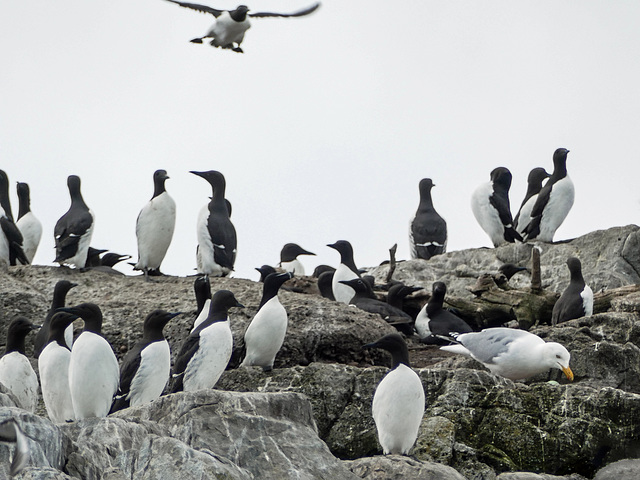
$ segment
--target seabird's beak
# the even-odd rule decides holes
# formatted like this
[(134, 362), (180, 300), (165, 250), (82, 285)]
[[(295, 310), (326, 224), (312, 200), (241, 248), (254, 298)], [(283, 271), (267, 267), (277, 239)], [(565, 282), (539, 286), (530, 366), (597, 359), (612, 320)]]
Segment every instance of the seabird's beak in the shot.
[(33, 324), (30, 326), (31, 330), (37, 330), (41, 328), (41, 325)]
[(238, 302), (236, 302), (238, 303), (234, 306), (240, 308), (245, 308), (245, 306)]
[(561, 366), (561, 368), (563, 372), (569, 381), (573, 381), (574, 377), (574, 375), (572, 371), (569, 366), (565, 367)]

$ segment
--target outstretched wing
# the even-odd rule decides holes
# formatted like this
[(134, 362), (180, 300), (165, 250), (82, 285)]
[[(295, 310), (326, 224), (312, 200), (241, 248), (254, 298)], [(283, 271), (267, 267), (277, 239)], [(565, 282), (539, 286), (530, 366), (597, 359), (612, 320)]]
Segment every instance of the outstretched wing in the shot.
[[(265, 12), (249, 13), (248, 15), (251, 17), (298, 17), (307, 15), (313, 12), (319, 8), (320, 4), (321, 3), (317, 3), (307, 8), (290, 14)], [(178, 3), (177, 1), (173, 3)], [(168, 1), (174, 1), (170, 0)]]
[(189, 8), (200, 12), (207, 13), (214, 15), (216, 18), (222, 14), (224, 10), (220, 10), (210, 7), (193, 3), (181, 2), (174, 0), (166, 0), (176, 4), (182, 7)]

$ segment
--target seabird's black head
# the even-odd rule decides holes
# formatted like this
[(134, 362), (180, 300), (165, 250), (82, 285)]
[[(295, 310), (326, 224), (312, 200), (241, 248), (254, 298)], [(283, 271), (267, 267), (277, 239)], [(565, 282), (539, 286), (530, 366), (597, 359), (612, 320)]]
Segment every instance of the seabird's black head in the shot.
[(85, 267), (94, 267), (99, 266), (103, 263), (101, 263), (100, 255), (108, 251), (107, 249), (97, 249), (90, 246), (87, 251), (87, 257)]
[(498, 186), (505, 190), (509, 190), (512, 180), (512, 175), (510, 171), (505, 167), (498, 167), (491, 171), (490, 177), (494, 187)]
[(83, 303), (73, 307), (69, 307), (58, 309), (60, 311), (70, 313), (82, 319), (84, 323), (84, 327), (83, 331), (87, 331), (99, 334), (101, 334), (101, 329), (103, 317), (100, 308), (95, 303)]
[(332, 288), (332, 282), (335, 270), (330, 270), (322, 272), (318, 277), (317, 284), (320, 293), (322, 297), (335, 301), (335, 299)]
[(327, 272), (335, 272), (335, 268), (331, 266), (322, 264), (323, 265), (318, 265), (314, 270), (312, 276), (316, 278), (319, 278), (322, 273)]
[(18, 219), (30, 212), (30, 193), (29, 184), (22, 182), (17, 182), (17, 195), (19, 199), (19, 208)]
[(208, 320), (209, 318), (215, 321), (227, 319), (228, 314), (228, 310), (233, 307), (244, 308), (244, 305), (240, 304), (232, 292), (225, 290), (219, 290), (212, 297)]
[(283, 246), (280, 254), (280, 258), (281, 262), (289, 262), (294, 260), (300, 255), (314, 255), (316, 254), (304, 249), (297, 244), (293, 243), (288, 243)]
[(430, 178), (423, 178), (419, 183), (419, 189), (421, 196), (424, 194), (428, 194), (435, 185)]
[(528, 186), (533, 187), (539, 192), (542, 186), (543, 181), (550, 176), (548, 172), (543, 168), (541, 167), (536, 167), (529, 172), (528, 179)]
[(226, 183), (224, 175), (221, 172), (213, 170), (208, 171), (190, 171), (190, 173), (199, 176), (204, 179), (207, 180), (214, 190), (214, 193), (217, 188), (222, 188), (223, 192), (226, 186)]
[(332, 244), (328, 244), (327, 246), (336, 250), (341, 254), (341, 261), (349, 257), (353, 258), (353, 250), (352, 246), (349, 241), (344, 240), (340, 240)]
[(54, 295), (58, 295), (65, 296), (70, 290), (78, 285), (78, 284), (71, 282), (67, 280), (61, 280), (56, 283), (56, 284), (54, 288)]
[(446, 294), (447, 288), (446, 289), (446, 284), (442, 282), (435, 282), (432, 286), (432, 298), (434, 298), (439, 300), (443, 300)]
[(102, 266), (113, 267), (120, 262), (130, 259), (132, 255), (123, 255), (111, 252), (103, 255), (100, 261)]
[(198, 312), (199, 313), (203, 307), (206, 300), (211, 299), (211, 290), (210, 281), (207, 274), (196, 278), (194, 282), (194, 291), (196, 299)]
[(567, 158), (568, 153), (570, 152), (568, 149), (564, 148), (559, 148), (555, 150), (553, 157), (554, 165), (558, 163), (565, 163)]
[(262, 299), (261, 300), (260, 307), (262, 307), (267, 301), (276, 296), (280, 288), (283, 284), (294, 276), (293, 272), (287, 272), (283, 273), (272, 273), (266, 276), (264, 282)]
[(271, 274), (276, 273), (276, 269), (274, 267), (265, 264), (260, 267), (255, 268), (261, 275), (259, 280), (260, 282), (264, 282), (267, 276)]
[(404, 285), (402, 282), (398, 282), (390, 287), (388, 291), (388, 295), (397, 298), (401, 299), (406, 297), (417, 291), (422, 290), (422, 287), (417, 287)]
[(575, 257), (569, 257), (566, 263), (571, 275), (571, 278), (582, 278), (581, 265), (581, 263), (579, 259)]
[(161, 169), (155, 171), (153, 176), (154, 188), (154, 193), (152, 199), (158, 196), (166, 191), (165, 186), (165, 181), (170, 178), (165, 170)]
[(25, 355), (25, 338), (30, 331), (39, 329), (41, 327), (33, 324), (25, 316), (17, 316), (12, 319), (7, 331), (7, 341), (5, 354), (13, 351), (17, 351)]
[(364, 348), (379, 348), (388, 351), (392, 356), (392, 368), (396, 367), (401, 363), (410, 366), (409, 360), (408, 349), (405, 341), (401, 335), (397, 333), (392, 333), (381, 338), (376, 342), (364, 345)]
[(182, 313), (180, 312), (172, 313), (159, 309), (151, 312), (145, 319), (143, 327), (143, 338), (150, 340), (160, 340), (164, 338), (163, 333), (163, 329), (170, 320)]
[(249, 9), (247, 6), (243, 5), (239, 5), (235, 10), (228, 11), (232, 19), (237, 22), (242, 22), (246, 19)]
[(340, 280), (339, 283), (345, 284), (353, 289), (357, 294), (361, 294), (367, 296), (371, 290), (369, 285), (361, 278), (355, 278), (348, 280)]
[(53, 316), (50, 323), (49, 332), (49, 336), (46, 343), (56, 340), (62, 347), (67, 347), (64, 337), (64, 333), (66, 328), (73, 323), (77, 316), (68, 312), (61, 311), (57, 311)]
[(67, 184), (71, 197), (74, 198), (77, 196), (81, 196), (81, 182), (80, 177), (74, 175), (70, 175), (67, 180)]

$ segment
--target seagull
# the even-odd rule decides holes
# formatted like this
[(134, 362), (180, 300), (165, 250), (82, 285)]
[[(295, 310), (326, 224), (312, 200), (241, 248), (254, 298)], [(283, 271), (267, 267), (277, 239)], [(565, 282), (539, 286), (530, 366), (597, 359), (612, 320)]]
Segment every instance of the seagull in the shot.
[(192, 39), (191, 42), (201, 44), (205, 38), (211, 38), (210, 45), (226, 49), (230, 49), (239, 53), (244, 53), (240, 45), (243, 41), (245, 32), (250, 28), (251, 24), (248, 17), (298, 17), (307, 15), (318, 9), (321, 3), (316, 3), (307, 8), (289, 14), (265, 12), (249, 13), (249, 8), (244, 5), (239, 5), (235, 10), (221, 10), (198, 4), (168, 0), (182, 7), (188, 8), (205, 13), (211, 14), (217, 19), (204, 36)]

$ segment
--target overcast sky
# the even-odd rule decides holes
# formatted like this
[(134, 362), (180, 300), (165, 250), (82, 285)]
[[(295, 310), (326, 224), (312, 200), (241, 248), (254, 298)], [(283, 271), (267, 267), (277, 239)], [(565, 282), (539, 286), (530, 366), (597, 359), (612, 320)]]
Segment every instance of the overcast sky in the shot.
[[(70, 205), (65, 179), (72, 173), (81, 176), (84, 199), (97, 216), (92, 246), (137, 256), (134, 221), (153, 191), (152, 173), (162, 167), (170, 173), (167, 188), (178, 207), (176, 233), (161, 270), (168, 274), (188, 275), (195, 269), (196, 217), (210, 195), (210, 185), (187, 171), (217, 169), (225, 175), (239, 241), (235, 277), (258, 279), (254, 266), (276, 264), (283, 244), (292, 241), (319, 255), (302, 259), (309, 273), (319, 263), (338, 265), (339, 254), (325, 245), (342, 238), (352, 242), (358, 266), (372, 266), (387, 258), (389, 247), (398, 242), (398, 258), (409, 258), (408, 223), (418, 204), (418, 180), (432, 177), (434, 205), (449, 225), (448, 251), (492, 245), (471, 214), (470, 195), (495, 166), (506, 166), (512, 173), (511, 203), (514, 216), (523, 198), (529, 169), (540, 166), (552, 171), (552, 152), (560, 146), (570, 149), (567, 166), (576, 188), (575, 206), (555, 236), (558, 241), (601, 229), (638, 222), (640, 206), (640, 4), (636, 1), (433, 1), (325, 0), (313, 15), (292, 19), (257, 18), (246, 35), (242, 54), (189, 43), (190, 39), (204, 34), (214, 18), (161, 0), (59, 1), (7, 1), (0, 16), (0, 167), (9, 174), (14, 211), (17, 215), (16, 180), (30, 183), (33, 210), (44, 226), (43, 238), (34, 263), (51, 264), (54, 257), (53, 226)], [(261, 0), (252, 5), (254, 11), (294, 11), (313, 3), (300, 0)], [(238, 6), (226, 1), (206, 4), (220, 9)]]

